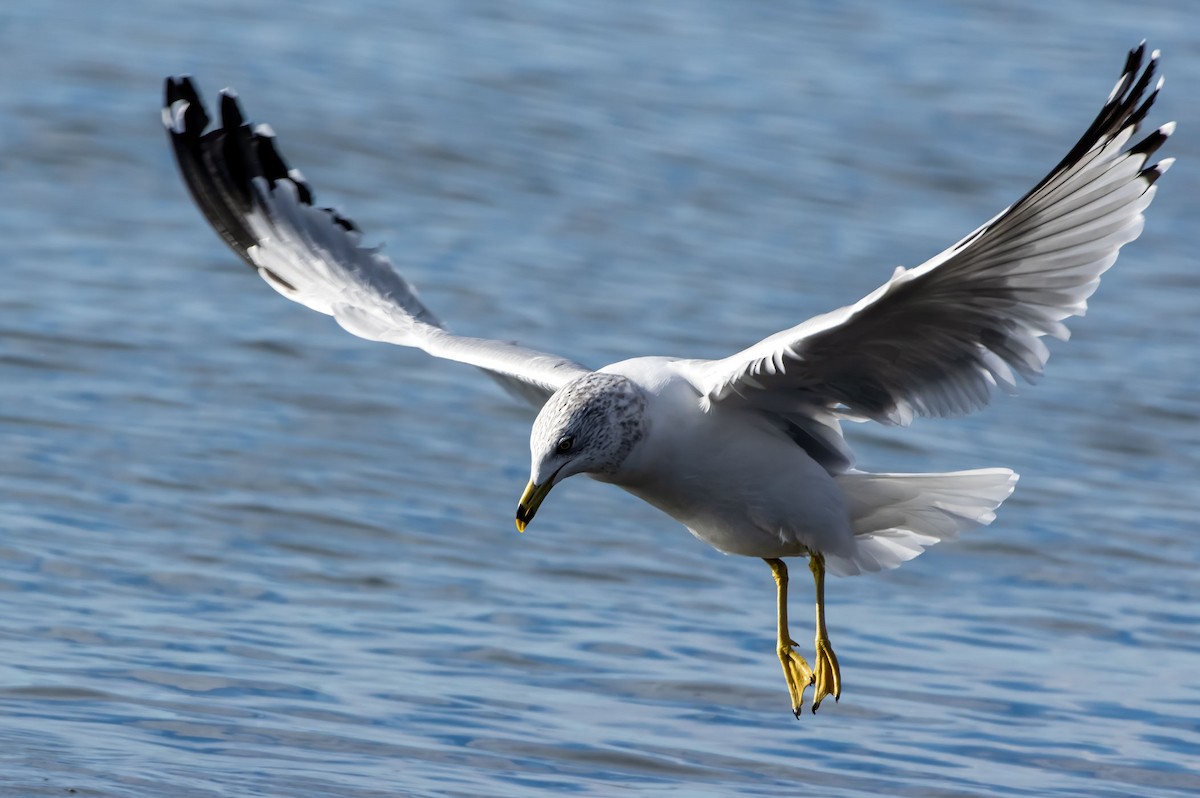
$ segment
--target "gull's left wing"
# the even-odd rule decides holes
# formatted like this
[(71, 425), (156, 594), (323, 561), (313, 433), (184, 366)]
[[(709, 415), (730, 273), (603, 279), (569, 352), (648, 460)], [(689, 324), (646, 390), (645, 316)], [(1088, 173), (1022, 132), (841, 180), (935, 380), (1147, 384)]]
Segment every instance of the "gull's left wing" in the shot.
[(1131, 51), (1121, 77), (1094, 122), (1067, 156), (1022, 199), (945, 251), (915, 269), (898, 269), (889, 281), (855, 304), (817, 317), (776, 334), (726, 359), (680, 364), (707, 402), (744, 402), (768, 410), (823, 408), (887, 423), (908, 424), (914, 416), (947, 416), (983, 407), (997, 383), (1013, 387), (1013, 371), (1030, 381), (1040, 374), (1049, 354), (1041, 336), (1068, 337), (1063, 318), (1083, 314), (1102, 273), (1115, 263), (1120, 247), (1138, 237), (1143, 227), (1143, 213), (1155, 194), (1154, 184), (1174, 160), (1150, 161), (1175, 128), (1170, 122), (1126, 149), (1156, 98), (1162, 80), (1154, 83), (1158, 52), (1145, 59), (1145, 43)]
[(200, 210), (226, 243), (279, 293), (314, 310), (334, 317), (347, 331), (367, 339), (420, 348), (433, 356), (479, 366), (509, 390), (538, 407), (558, 388), (590, 370), (563, 358), (499, 341), (458, 336), (446, 331), (405, 279), (379, 250), (360, 246), (361, 235), (355, 224), (333, 209), (315, 206), (312, 190), (299, 171), (288, 167), (274, 147), (274, 134), (265, 124), (253, 129), (245, 122), (235, 95), (228, 89), (221, 93), (221, 125), (205, 133), (210, 121), (190, 77), (167, 78), (163, 117), (182, 177)]

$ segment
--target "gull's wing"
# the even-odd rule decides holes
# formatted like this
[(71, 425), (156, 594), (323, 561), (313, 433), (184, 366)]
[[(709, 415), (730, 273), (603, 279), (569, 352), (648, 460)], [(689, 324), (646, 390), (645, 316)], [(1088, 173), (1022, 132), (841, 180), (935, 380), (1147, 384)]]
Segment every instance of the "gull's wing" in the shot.
[(1143, 212), (1155, 195), (1154, 183), (1174, 161), (1149, 162), (1175, 128), (1170, 122), (1127, 148), (1157, 95), (1162, 80), (1153, 85), (1158, 52), (1145, 59), (1145, 43), (1130, 52), (1123, 73), (1093, 124), (1066, 157), (1022, 199), (945, 251), (915, 269), (899, 269), (889, 281), (855, 304), (820, 316), (772, 336), (726, 359), (689, 362), (684, 369), (708, 402), (742, 401), (768, 409), (823, 407), (888, 423), (906, 424), (915, 416), (946, 416), (983, 407), (997, 383), (1014, 386), (1013, 370), (1029, 381), (1040, 374), (1049, 354), (1040, 336), (1068, 337), (1063, 318), (1083, 314), (1102, 273), (1115, 262), (1120, 247), (1138, 237), (1143, 227)]
[(206, 133), (210, 120), (190, 77), (166, 79), (163, 117), (182, 176), (200, 210), (225, 241), (279, 293), (314, 310), (334, 317), (347, 331), (367, 339), (420, 348), (434, 356), (471, 364), (488, 372), (505, 387), (539, 407), (556, 389), (590, 370), (565, 359), (499, 341), (463, 337), (449, 333), (419, 299), (414, 289), (379, 250), (361, 246), (359, 228), (335, 210), (315, 206), (312, 190), (298, 170), (289, 169), (276, 150), (273, 132), (265, 124), (252, 129), (244, 120), (235, 95), (229, 89), (221, 92), (221, 125)]

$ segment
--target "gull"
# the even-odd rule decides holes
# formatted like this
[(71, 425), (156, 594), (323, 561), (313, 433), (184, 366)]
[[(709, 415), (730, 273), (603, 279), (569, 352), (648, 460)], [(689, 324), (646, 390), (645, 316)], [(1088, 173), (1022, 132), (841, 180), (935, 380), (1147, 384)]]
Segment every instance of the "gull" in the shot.
[[(232, 89), (220, 92), (221, 123), (213, 129), (194, 82), (187, 76), (166, 79), (163, 118), (182, 177), (203, 215), (229, 246), (277, 292), (335, 320), (356, 337), (418, 348), (436, 357), (474, 365), (538, 410), (530, 435), (531, 471), (516, 512), (516, 527), (523, 532), (555, 485), (578, 473), (618, 486), (662, 511), (721, 552), (764, 559), (777, 583), (777, 652), (797, 719), (807, 686), (813, 686), (812, 710), (841, 693), (841, 671), (825, 625), (825, 574), (850, 575), (897, 567), (936, 543), (995, 520), (995, 509), (1012, 493), (1018, 475), (1003, 467), (943, 473), (875, 473), (858, 470), (840, 427), (844, 419), (905, 426), (918, 417), (956, 416), (984, 407), (995, 390), (1014, 391), (1017, 375), (1029, 383), (1042, 372), (1049, 353), (1042, 337), (1068, 338), (1063, 319), (1080, 314), (1122, 246), (1138, 237), (1157, 182), (1174, 160), (1151, 161), (1175, 128), (1170, 122), (1130, 145), (1163, 84), (1154, 79), (1159, 52), (1147, 53), (1144, 41), (1129, 53), (1120, 78), (1090, 126), (1064, 158), (1021, 199), (919, 267), (899, 268), (884, 284), (856, 303), (809, 319), (720, 360), (637, 357), (592, 370), (567, 359), (509, 343), (451, 334), (380, 250), (362, 245), (360, 228), (338, 211), (317, 205), (308, 181), (280, 157), (271, 127), (248, 125)], [(807, 557), (816, 590), (815, 659), (811, 667), (789, 634), (786, 557)]]

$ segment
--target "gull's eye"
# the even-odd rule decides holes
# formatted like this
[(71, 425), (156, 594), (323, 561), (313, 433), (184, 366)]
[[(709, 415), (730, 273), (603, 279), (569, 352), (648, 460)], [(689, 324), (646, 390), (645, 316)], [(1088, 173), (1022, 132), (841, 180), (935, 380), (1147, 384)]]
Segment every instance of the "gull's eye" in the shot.
[(565, 436), (560, 439), (556, 447), (557, 453), (564, 454), (570, 452), (574, 444), (574, 438), (571, 436)]

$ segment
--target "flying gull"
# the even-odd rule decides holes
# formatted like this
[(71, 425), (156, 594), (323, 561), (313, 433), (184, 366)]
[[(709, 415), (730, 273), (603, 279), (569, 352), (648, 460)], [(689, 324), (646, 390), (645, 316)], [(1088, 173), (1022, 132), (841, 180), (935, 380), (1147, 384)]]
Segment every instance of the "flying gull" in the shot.
[[(1018, 476), (1004, 467), (922, 475), (858, 471), (840, 427), (842, 419), (905, 425), (917, 417), (953, 416), (982, 408), (995, 389), (1009, 390), (1041, 373), (1049, 353), (1041, 337), (1068, 338), (1063, 319), (1080, 314), (1121, 247), (1138, 237), (1158, 179), (1174, 161), (1153, 157), (1175, 128), (1170, 122), (1131, 144), (1163, 84), (1155, 79), (1158, 51), (1147, 54), (1144, 42), (1129, 53), (1122, 75), (1094, 121), (1067, 155), (1021, 199), (919, 267), (897, 270), (887, 282), (853, 305), (819, 315), (718, 361), (641, 356), (592, 370), (565, 358), (494, 340), (463, 337), (449, 332), (380, 250), (362, 246), (359, 228), (339, 212), (318, 206), (308, 181), (280, 157), (271, 128), (247, 124), (232, 90), (220, 93), (221, 124), (214, 129), (190, 77), (167, 78), (163, 117), (182, 176), (200, 210), (229, 246), (281, 295), (327, 315), (361, 338), (423, 349), (431, 355), (476, 366), (539, 410), (530, 434), (531, 473), (515, 514), (522, 532), (554, 486), (577, 473), (617, 485), (666, 513), (717, 550), (766, 560), (777, 584), (777, 649), (797, 718), (807, 686), (814, 685), (813, 712), (827, 696), (840, 697), (840, 672), (824, 619), (824, 574), (850, 575), (896, 567), (935, 543), (994, 520), (994, 511), (1011, 493)], [(816, 584), (815, 665), (798, 654), (787, 623), (787, 557), (806, 557)]]

